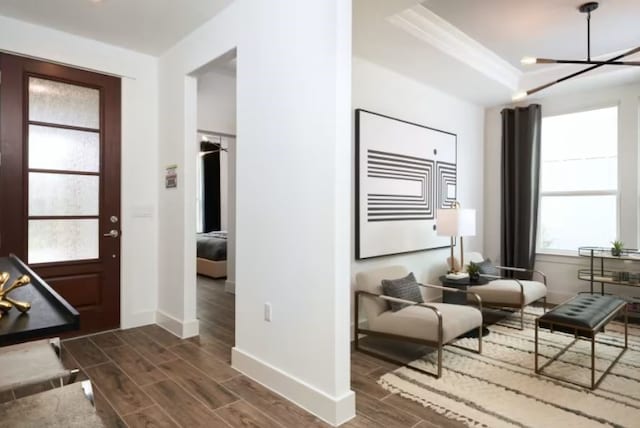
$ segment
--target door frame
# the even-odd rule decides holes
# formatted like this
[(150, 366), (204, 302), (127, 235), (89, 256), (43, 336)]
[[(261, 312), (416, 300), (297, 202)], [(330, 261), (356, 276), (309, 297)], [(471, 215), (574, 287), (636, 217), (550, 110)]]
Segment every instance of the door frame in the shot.
[[(104, 314), (105, 323), (111, 328), (120, 327), (122, 306), (121, 297), (121, 239), (108, 240), (101, 235), (112, 228), (122, 229), (121, 206), (122, 201), (121, 186), (122, 100), (122, 87), (120, 78), (37, 59), (0, 52), (0, 69), (2, 73), (2, 87), (3, 95), (0, 101), (0, 123), (21, 123), (21, 126), (0, 127), (0, 150), (3, 160), (0, 170), (0, 182), (7, 182), (9, 178), (21, 175), (22, 179), (14, 181), (15, 186), (1, 186), (9, 189), (0, 189), (0, 201), (23, 199), (21, 209), (0, 210), (0, 228), (4, 235), (0, 244), (0, 254), (4, 255), (8, 249), (26, 262), (28, 261), (28, 146), (28, 83), (30, 76), (100, 90), (100, 110), (99, 127), (100, 149), (99, 232), (99, 259), (95, 261), (75, 261), (35, 264), (34, 270), (46, 269), (53, 273), (63, 275), (75, 266), (103, 263), (104, 271), (111, 272), (111, 287), (105, 287), (107, 294), (100, 297), (114, 302), (113, 311)], [(117, 189), (118, 197), (106, 200), (105, 188)], [(117, 216), (119, 222), (115, 226), (109, 221), (112, 215)], [(105, 159), (110, 159), (109, 168), (105, 168)], [(115, 258), (108, 257), (108, 253), (117, 254)]]

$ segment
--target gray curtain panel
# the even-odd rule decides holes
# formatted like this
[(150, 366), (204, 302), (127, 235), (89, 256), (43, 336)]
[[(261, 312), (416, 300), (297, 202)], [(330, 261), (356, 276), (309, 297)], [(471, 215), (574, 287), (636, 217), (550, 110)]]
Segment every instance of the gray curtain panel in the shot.
[[(501, 195), (501, 250), (502, 264), (506, 266), (533, 269), (535, 261), (535, 256), (538, 212), (541, 132), (541, 105), (533, 104), (527, 107), (509, 108), (502, 110), (502, 172)], [(517, 275), (523, 279), (530, 279), (532, 275)]]

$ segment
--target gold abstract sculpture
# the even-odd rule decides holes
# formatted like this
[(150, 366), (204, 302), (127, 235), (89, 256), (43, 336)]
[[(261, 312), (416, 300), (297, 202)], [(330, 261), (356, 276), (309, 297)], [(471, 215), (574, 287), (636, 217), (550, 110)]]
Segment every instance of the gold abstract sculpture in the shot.
[(17, 288), (24, 286), (30, 283), (31, 279), (28, 275), (22, 275), (15, 280), (10, 286), (5, 289), (6, 284), (10, 278), (10, 274), (6, 272), (2, 272), (0, 275), (0, 319), (7, 312), (14, 307), (19, 311), (23, 313), (28, 311), (31, 307), (31, 303), (20, 301), (18, 301), (8, 297), (8, 294)]

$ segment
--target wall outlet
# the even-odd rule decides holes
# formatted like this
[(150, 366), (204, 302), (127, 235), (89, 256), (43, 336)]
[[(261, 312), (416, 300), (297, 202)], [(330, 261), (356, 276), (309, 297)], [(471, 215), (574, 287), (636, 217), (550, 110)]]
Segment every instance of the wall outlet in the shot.
[(271, 304), (267, 302), (264, 306), (264, 320), (268, 322), (271, 322), (272, 310)]

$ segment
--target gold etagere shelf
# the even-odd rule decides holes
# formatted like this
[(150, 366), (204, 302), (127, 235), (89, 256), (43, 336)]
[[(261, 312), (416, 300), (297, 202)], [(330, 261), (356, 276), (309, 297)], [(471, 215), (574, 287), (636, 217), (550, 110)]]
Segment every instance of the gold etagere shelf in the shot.
[[(621, 267), (631, 262), (640, 262), (640, 249), (623, 249), (619, 256), (612, 255), (612, 248), (596, 247), (580, 247), (578, 250), (579, 256), (589, 258), (589, 268), (578, 269), (578, 279), (590, 282), (590, 293), (594, 294), (594, 285), (600, 282), (600, 294), (605, 295), (605, 284), (610, 285), (632, 287), (636, 287), (640, 288), (640, 263), (636, 265), (632, 263), (632, 269), (627, 266)], [(631, 305), (630, 310), (636, 313), (640, 316), (640, 297), (629, 297), (627, 299)], [(621, 262), (616, 264), (616, 261)]]

